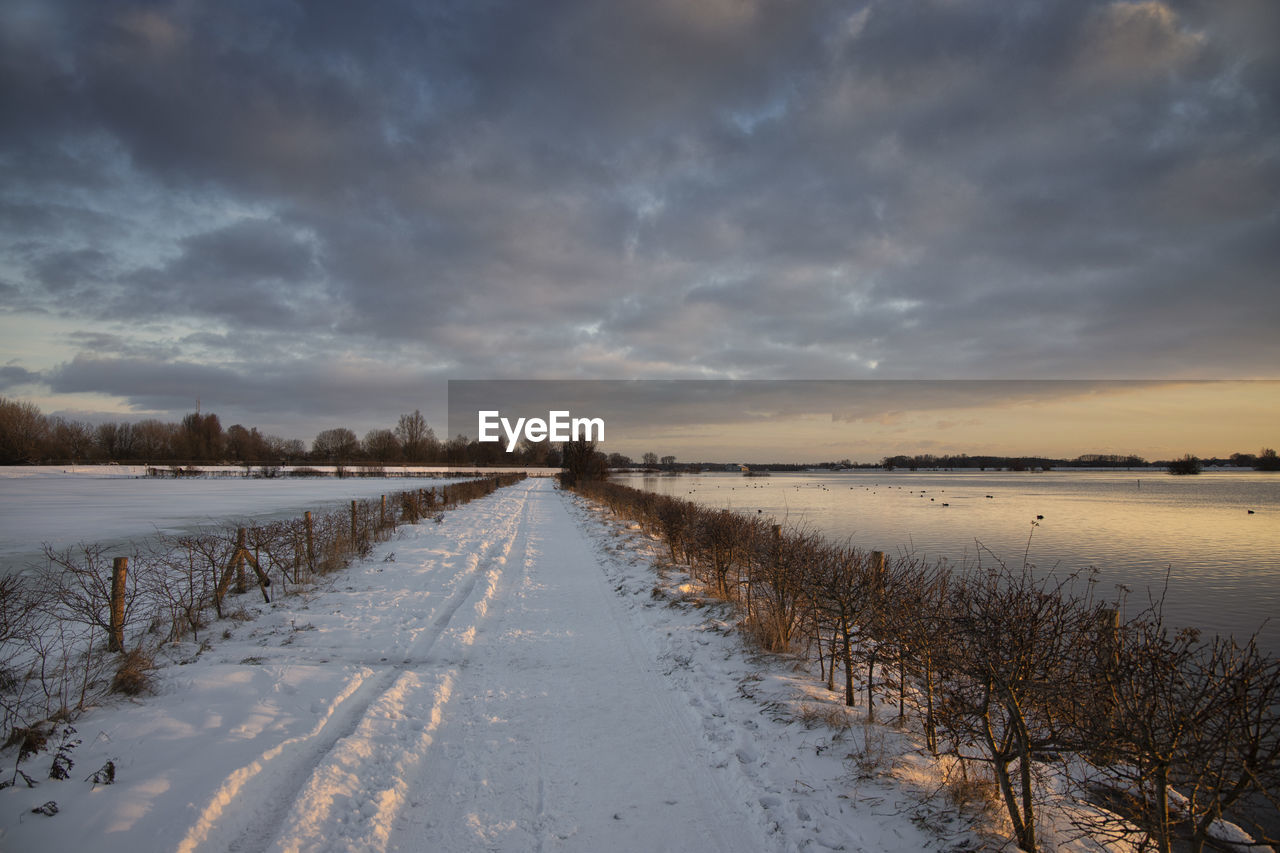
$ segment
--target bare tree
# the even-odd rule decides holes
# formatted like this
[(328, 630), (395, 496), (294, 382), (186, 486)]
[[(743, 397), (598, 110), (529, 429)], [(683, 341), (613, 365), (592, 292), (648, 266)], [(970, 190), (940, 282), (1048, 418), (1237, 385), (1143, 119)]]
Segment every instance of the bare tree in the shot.
[(48, 419), (49, 429), (47, 435), (48, 455), (55, 457), (79, 461), (91, 458), (96, 450), (94, 429), (86, 422), (58, 417)]
[(394, 432), (387, 429), (375, 429), (368, 432), (364, 438), (362, 445), (363, 452), (370, 459), (382, 463), (387, 463), (398, 461), (401, 457), (401, 445)]
[(604, 454), (596, 450), (596, 442), (579, 439), (562, 444), (562, 473), (560, 478), (562, 485), (571, 486), (577, 483), (607, 479), (609, 475), (607, 460)]
[(316, 435), (312, 447), (312, 456), (318, 460), (324, 460), (332, 462), (346, 461), (354, 458), (359, 448), (359, 442), (354, 432), (346, 428), (334, 428), (321, 431)]
[(194, 460), (218, 460), (223, 457), (225, 446), (225, 439), (220, 421), (216, 414), (195, 412), (185, 415), (173, 439), (175, 454)]
[(268, 443), (266, 439), (257, 428), (247, 428), (240, 424), (234, 424), (227, 428), (225, 435), (225, 452), (227, 457), (233, 460), (241, 462), (259, 462), (267, 460), (270, 455)]
[(107, 422), (98, 425), (95, 430), (95, 442), (101, 456), (113, 460), (118, 460), (132, 458), (134, 449), (134, 433), (133, 426), (128, 423)]
[(0, 464), (10, 464), (36, 461), (39, 457), (41, 446), (47, 432), (47, 421), (38, 407), (29, 402), (0, 397)]
[(412, 414), (402, 414), (395, 429), (395, 434), (403, 448), (405, 460), (412, 463), (428, 462), (436, 455), (438, 442), (433, 431), (420, 411), (416, 408)]
[(173, 441), (176, 430), (176, 425), (153, 419), (147, 419), (134, 424), (135, 451), (138, 458), (149, 461), (163, 459), (169, 457), (173, 451)]

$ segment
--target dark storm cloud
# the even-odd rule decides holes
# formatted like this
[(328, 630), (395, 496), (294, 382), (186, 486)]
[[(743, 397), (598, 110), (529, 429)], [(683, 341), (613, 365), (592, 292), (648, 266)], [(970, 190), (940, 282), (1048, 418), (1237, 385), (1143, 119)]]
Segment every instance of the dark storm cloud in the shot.
[(240, 422), (285, 431), (292, 424), (306, 424), (314, 431), (339, 424), (363, 432), (369, 428), (393, 426), (396, 414), (420, 408), (443, 426), (443, 401), (436, 410), (429, 403), (435, 396), (444, 401), (444, 381), (421, 371), (391, 370), (376, 364), (355, 364), (334, 360), (288, 363), (276, 366), (253, 363), (213, 365), (145, 357), (103, 357), (80, 355), (51, 371), (44, 379), (56, 393), (96, 392), (117, 396), (135, 411), (179, 414), (193, 410), (198, 400), (205, 409), (217, 412), (226, 423)]
[[(142, 323), (177, 371), (150, 354), (89, 347), (57, 372), (56, 389), (108, 390), (139, 401), (151, 379), (185, 400), (184, 382), (266, 383), (287, 408), (319, 409), (341, 398), (307, 382), (309, 364), (382, 363), (396, 388), (428, 376), (905, 377), (1270, 375), (1279, 359), (1273, 291), (1280, 212), (1280, 13), (1269, 0), (996, 3), (911, 0), (798, 4), (762, 0), (507, 3), (29, 2), (0, 11), (0, 114), (21, 117), (0, 127), (0, 274), (11, 307), (57, 314), (79, 329), (87, 316), (114, 322), (113, 335)], [(90, 367), (105, 358), (145, 359), (118, 365), (129, 384)]]
[(217, 318), (236, 325), (263, 326), (284, 330), (324, 327), (330, 314), (325, 279), (308, 236), (272, 220), (246, 219), (214, 231), (194, 235), (179, 242), (181, 254), (164, 266), (136, 271), (123, 281), (119, 297), (111, 309), (116, 315), (133, 316), (149, 314)]
[(19, 366), (13, 364), (0, 366), (0, 390), (8, 390), (18, 386), (32, 385), (39, 382), (43, 379), (39, 373), (33, 372)]

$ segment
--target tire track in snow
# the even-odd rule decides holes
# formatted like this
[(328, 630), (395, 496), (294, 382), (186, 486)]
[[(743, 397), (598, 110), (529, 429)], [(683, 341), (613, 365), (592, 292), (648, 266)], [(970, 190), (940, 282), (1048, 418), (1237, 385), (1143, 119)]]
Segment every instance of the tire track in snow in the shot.
[[(220, 787), (196, 823), (177, 847), (178, 853), (190, 853), (204, 843), (231, 805), (237, 802), (244, 791), (263, 770), (267, 764), (299, 744), (318, 738), (322, 745), (325, 741), (322, 736), (326, 729), (335, 728), (340, 732), (354, 729), (356, 717), (347, 701), (360, 694), (352, 704), (358, 708), (374, 700), (362, 698), (367, 694), (381, 692), (378, 685), (370, 680), (373, 671), (364, 667), (344, 685), (344, 689), (336, 696), (313, 729), (306, 734), (286, 740), (267, 750), (256, 760), (230, 774)], [(237, 849), (234, 844), (227, 849)]]
[[(270, 848), (278, 835), (277, 828), (332, 764), (331, 757), (350, 743), (375, 733), (380, 721), (408, 719), (404, 712), (411, 697), (428, 687), (418, 674), (406, 671), (426, 659), (467, 602), (472, 600), (482, 580), (487, 581), (481, 597), (474, 603), (481, 617), (496, 589), (503, 562), (522, 532), (527, 515), (529, 483), (503, 490), (484, 501), (491, 524), (482, 526), (479, 536), (460, 539), (459, 555), (470, 548), (463, 565), (449, 580), (456, 586), (432, 620), (429, 629), (415, 639), (405, 662), (387, 667), (382, 673), (363, 665), (349, 679), (310, 731), (277, 744), (226, 777), (177, 848), (182, 853), (192, 853), (202, 848), (257, 852)], [(452, 692), (453, 670), (430, 680), (431, 711), (420, 735), (429, 739)], [(475, 636), (473, 624), (460, 635), (464, 643)]]
[[(409, 779), (415, 777), (453, 696), (460, 668), (465, 667), (478, 631), (500, 589), (506, 565), (513, 556), (522, 563), (527, 541), (530, 505), (526, 489), (519, 504), (508, 513), (502, 537), (477, 564), (477, 571), (469, 578), (465, 595), (454, 597), (439, 620), (431, 642), (433, 656), (447, 663), (443, 670), (422, 672), (417, 669), (402, 672), (395, 683), (367, 709), (355, 731), (328, 751), (295, 798), (272, 850), (289, 851), (334, 849), (370, 851), (386, 850), (395, 822), (410, 795)], [(472, 602), (472, 615), (455, 625), (455, 618), (467, 602)], [(448, 641), (436, 654), (436, 641), (448, 631)]]

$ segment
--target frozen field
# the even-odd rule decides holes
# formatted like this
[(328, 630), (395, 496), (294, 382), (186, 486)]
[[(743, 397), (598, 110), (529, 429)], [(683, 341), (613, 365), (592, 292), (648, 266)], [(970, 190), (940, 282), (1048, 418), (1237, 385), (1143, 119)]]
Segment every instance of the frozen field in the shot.
[(121, 466), (107, 477), (99, 467), (70, 474), (42, 473), (33, 476), (30, 468), (0, 469), (0, 571), (11, 570), (39, 557), (43, 542), (61, 549), (81, 542), (123, 543), (161, 532), (176, 532), (206, 525), (222, 524), (234, 519), (259, 520), (299, 516), (306, 510), (318, 511), (352, 499), (374, 497), (414, 488), (442, 485), (469, 477), (419, 478), (341, 478), (323, 477), (288, 479), (146, 478), (131, 466)]

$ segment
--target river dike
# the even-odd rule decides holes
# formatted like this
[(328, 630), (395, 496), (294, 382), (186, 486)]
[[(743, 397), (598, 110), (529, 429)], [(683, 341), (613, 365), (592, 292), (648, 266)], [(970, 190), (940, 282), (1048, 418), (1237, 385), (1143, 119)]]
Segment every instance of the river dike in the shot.
[[(403, 527), (364, 558), (306, 591), (266, 604), (245, 595), (234, 617), (217, 622), (209, 644), (179, 643), (164, 647), (149, 695), (108, 702), (78, 717), (62, 741), (75, 766), (67, 781), (44, 780), (49, 752), (22, 765), (38, 785), (0, 790), (0, 848), (114, 851), (477, 850), (651, 851), (950, 850), (999, 845), (1002, 829), (990, 813), (958, 797), (910, 730), (865, 724), (862, 709), (845, 709), (800, 659), (762, 654), (743, 643), (729, 606), (704, 597), (679, 568), (663, 564), (659, 544), (630, 523), (556, 487), (550, 478), (531, 478), (420, 524)], [(1049, 823), (1041, 838), (1061, 849), (1086, 849)], [(114, 784), (87, 778), (111, 762)]]

